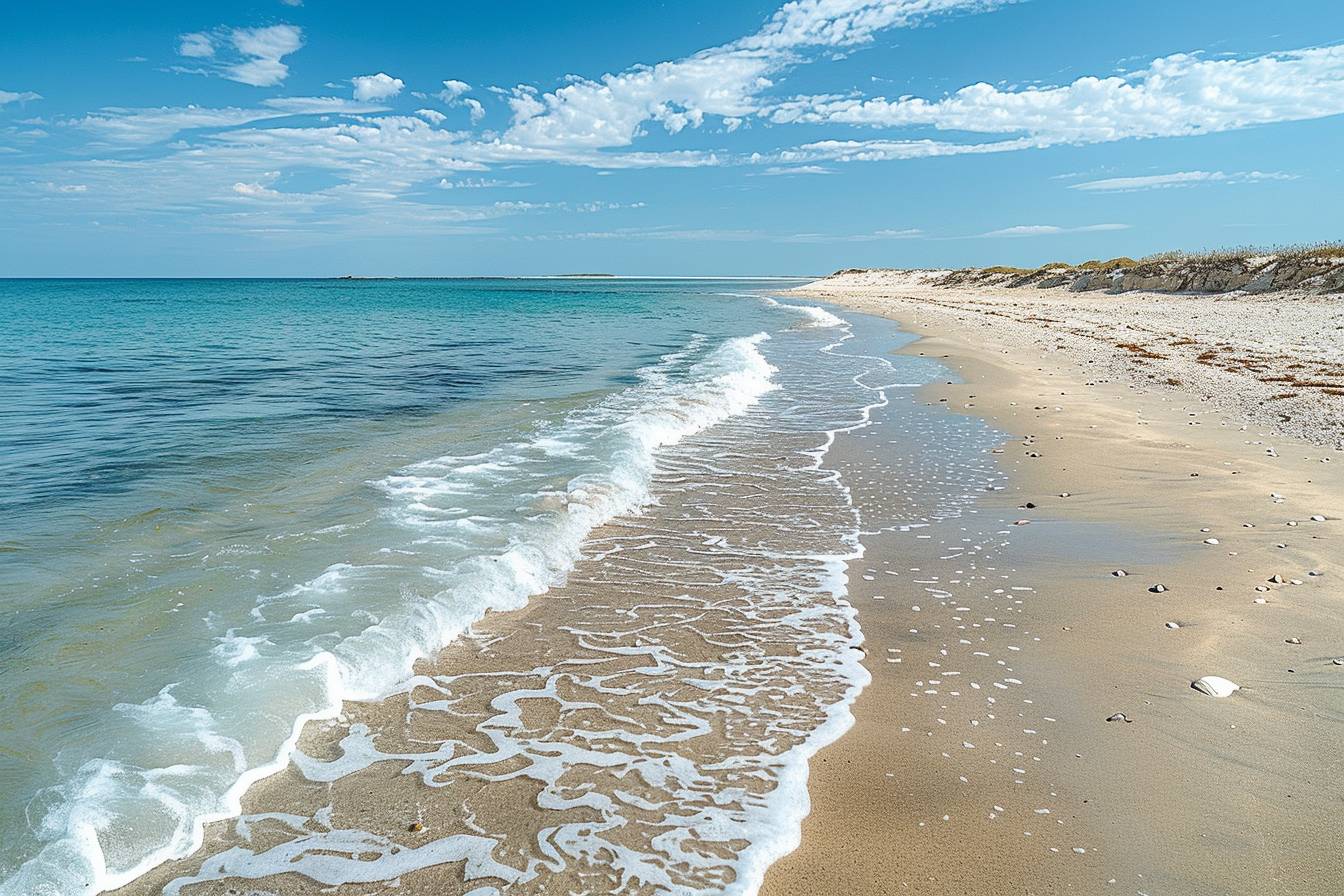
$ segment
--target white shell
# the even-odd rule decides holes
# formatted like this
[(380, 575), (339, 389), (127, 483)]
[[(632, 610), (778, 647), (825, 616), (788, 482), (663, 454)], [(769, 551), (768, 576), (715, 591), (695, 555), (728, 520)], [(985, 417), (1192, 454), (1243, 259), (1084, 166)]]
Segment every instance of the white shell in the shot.
[(1205, 676), (1193, 682), (1192, 687), (1196, 690), (1209, 696), (1220, 698), (1228, 697), (1240, 689), (1239, 685), (1227, 679), (1217, 676)]

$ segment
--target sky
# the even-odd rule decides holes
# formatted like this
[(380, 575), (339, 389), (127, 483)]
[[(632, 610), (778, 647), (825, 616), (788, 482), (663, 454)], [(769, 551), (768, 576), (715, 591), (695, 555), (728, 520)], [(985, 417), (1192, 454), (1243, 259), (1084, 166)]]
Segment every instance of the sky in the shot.
[(447, 4), (281, 0), (114, 3), (11, 4), (0, 32), (0, 276), (433, 276), (594, 272), (660, 275), (809, 275), (842, 268), (1019, 265), (1250, 245), (1276, 245), (1344, 239), (1344, 8), (1338, 0), (825, 0)]

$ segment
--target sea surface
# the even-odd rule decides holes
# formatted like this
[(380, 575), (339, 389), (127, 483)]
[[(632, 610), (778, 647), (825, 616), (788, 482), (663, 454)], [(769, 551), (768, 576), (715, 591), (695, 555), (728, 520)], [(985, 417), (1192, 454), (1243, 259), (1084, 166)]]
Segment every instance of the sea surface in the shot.
[[(688, 280), (0, 281), (0, 895), (88, 894), (113, 888), (199, 846), (204, 823), (236, 815), (246, 786), (288, 764), (305, 721), (336, 718), (346, 702), (383, 700), (406, 689), (418, 661), (434, 657), (492, 610), (515, 609), (560, 584), (596, 549), (612, 551), (612, 521), (654, 519), (660, 503), (679, 508), (683, 558), (659, 587), (697, 579), (696, 562), (734, 541), (704, 521), (726, 506), (750, 518), (757, 559), (714, 562), (754, 620), (807, 643), (811, 665), (757, 664), (786, 693), (828, 676), (788, 732), (800, 754), (817, 748), (810, 726), (835, 736), (864, 675), (857, 661), (858, 626), (844, 601), (843, 559), (858, 555), (860, 525), (845, 485), (820, 462), (836, 432), (861, 425), (890, 388), (928, 383), (942, 371), (924, 358), (885, 359), (895, 331), (857, 352), (849, 323), (807, 303), (765, 297), (787, 283)], [(723, 864), (722, 881), (755, 879), (789, 837), (747, 812), (714, 836), (761, 843)], [(760, 771), (801, 785), (802, 766), (771, 755)], [(607, 563), (581, 578), (605, 577), (598, 594), (620, 591), (621, 570)], [(709, 488), (749, 490), (726, 504), (704, 501)], [(749, 502), (772, 487), (780, 492), (767, 515)], [(745, 485), (775, 463), (779, 474)]]

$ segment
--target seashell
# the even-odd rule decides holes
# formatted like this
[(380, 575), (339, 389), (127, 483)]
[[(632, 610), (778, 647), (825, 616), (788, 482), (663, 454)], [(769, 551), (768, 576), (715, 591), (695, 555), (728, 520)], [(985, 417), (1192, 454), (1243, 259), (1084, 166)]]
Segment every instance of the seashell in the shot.
[(1192, 688), (1206, 695), (1218, 698), (1226, 698), (1241, 689), (1239, 685), (1225, 678), (1217, 676), (1205, 676), (1191, 683)]

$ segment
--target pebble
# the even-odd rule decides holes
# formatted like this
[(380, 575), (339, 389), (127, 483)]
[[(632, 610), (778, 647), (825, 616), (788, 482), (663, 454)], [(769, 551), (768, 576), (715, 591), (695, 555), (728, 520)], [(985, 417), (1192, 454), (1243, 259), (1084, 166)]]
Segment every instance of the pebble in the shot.
[(1030, 524), (1030, 520), (1024, 519), (1019, 519), (1014, 522), (1013, 525), (1018, 526), (1022, 526)]
[(1302, 643), (1301, 639), (1297, 637), (1291, 637), (1287, 639), (1286, 638), (1285, 643), (1292, 645), (1301, 645)]
[(1315, 522), (1322, 522), (1326, 521), (1326, 517), (1322, 515), (1314, 515), (1309, 518)]
[(1124, 713), (1118, 712), (1107, 717), (1106, 722), (1124, 722), (1128, 723), (1133, 722)]
[(1332, 663), (1337, 666), (1344, 666), (1344, 657), (1340, 657), (1332, 660)]
[(1172, 630), (1180, 629), (1181, 628), (1180, 624), (1174, 621), (1169, 621), (1165, 623), (1165, 628)]
[(1257, 604), (1266, 604), (1267, 600), (1264, 598), (1255, 598), (1253, 602)]
[(1163, 593), (1167, 591), (1167, 587), (1163, 584), (1155, 584), (1149, 588), (1149, 591), (1155, 593)]
[(1204, 543), (1208, 545), (1216, 545), (1221, 544), (1217, 538), (1209, 538), (1204, 540)]
[(1224, 698), (1230, 696), (1240, 689), (1239, 685), (1227, 679), (1217, 676), (1205, 676), (1191, 683), (1192, 688), (1206, 695), (1218, 698)]
[(1279, 574), (1275, 574), (1268, 579), (1269, 583), (1279, 584), (1283, 584), (1285, 579)]
[(1113, 571), (1112, 575), (1116, 577), (1123, 577), (1128, 575), (1127, 571), (1122, 569), (1117, 570)]
[(409, 832), (416, 833), (423, 831), (424, 827), (422, 823), (418, 822), (413, 822), (415, 823), (410, 824), (407, 829)]

